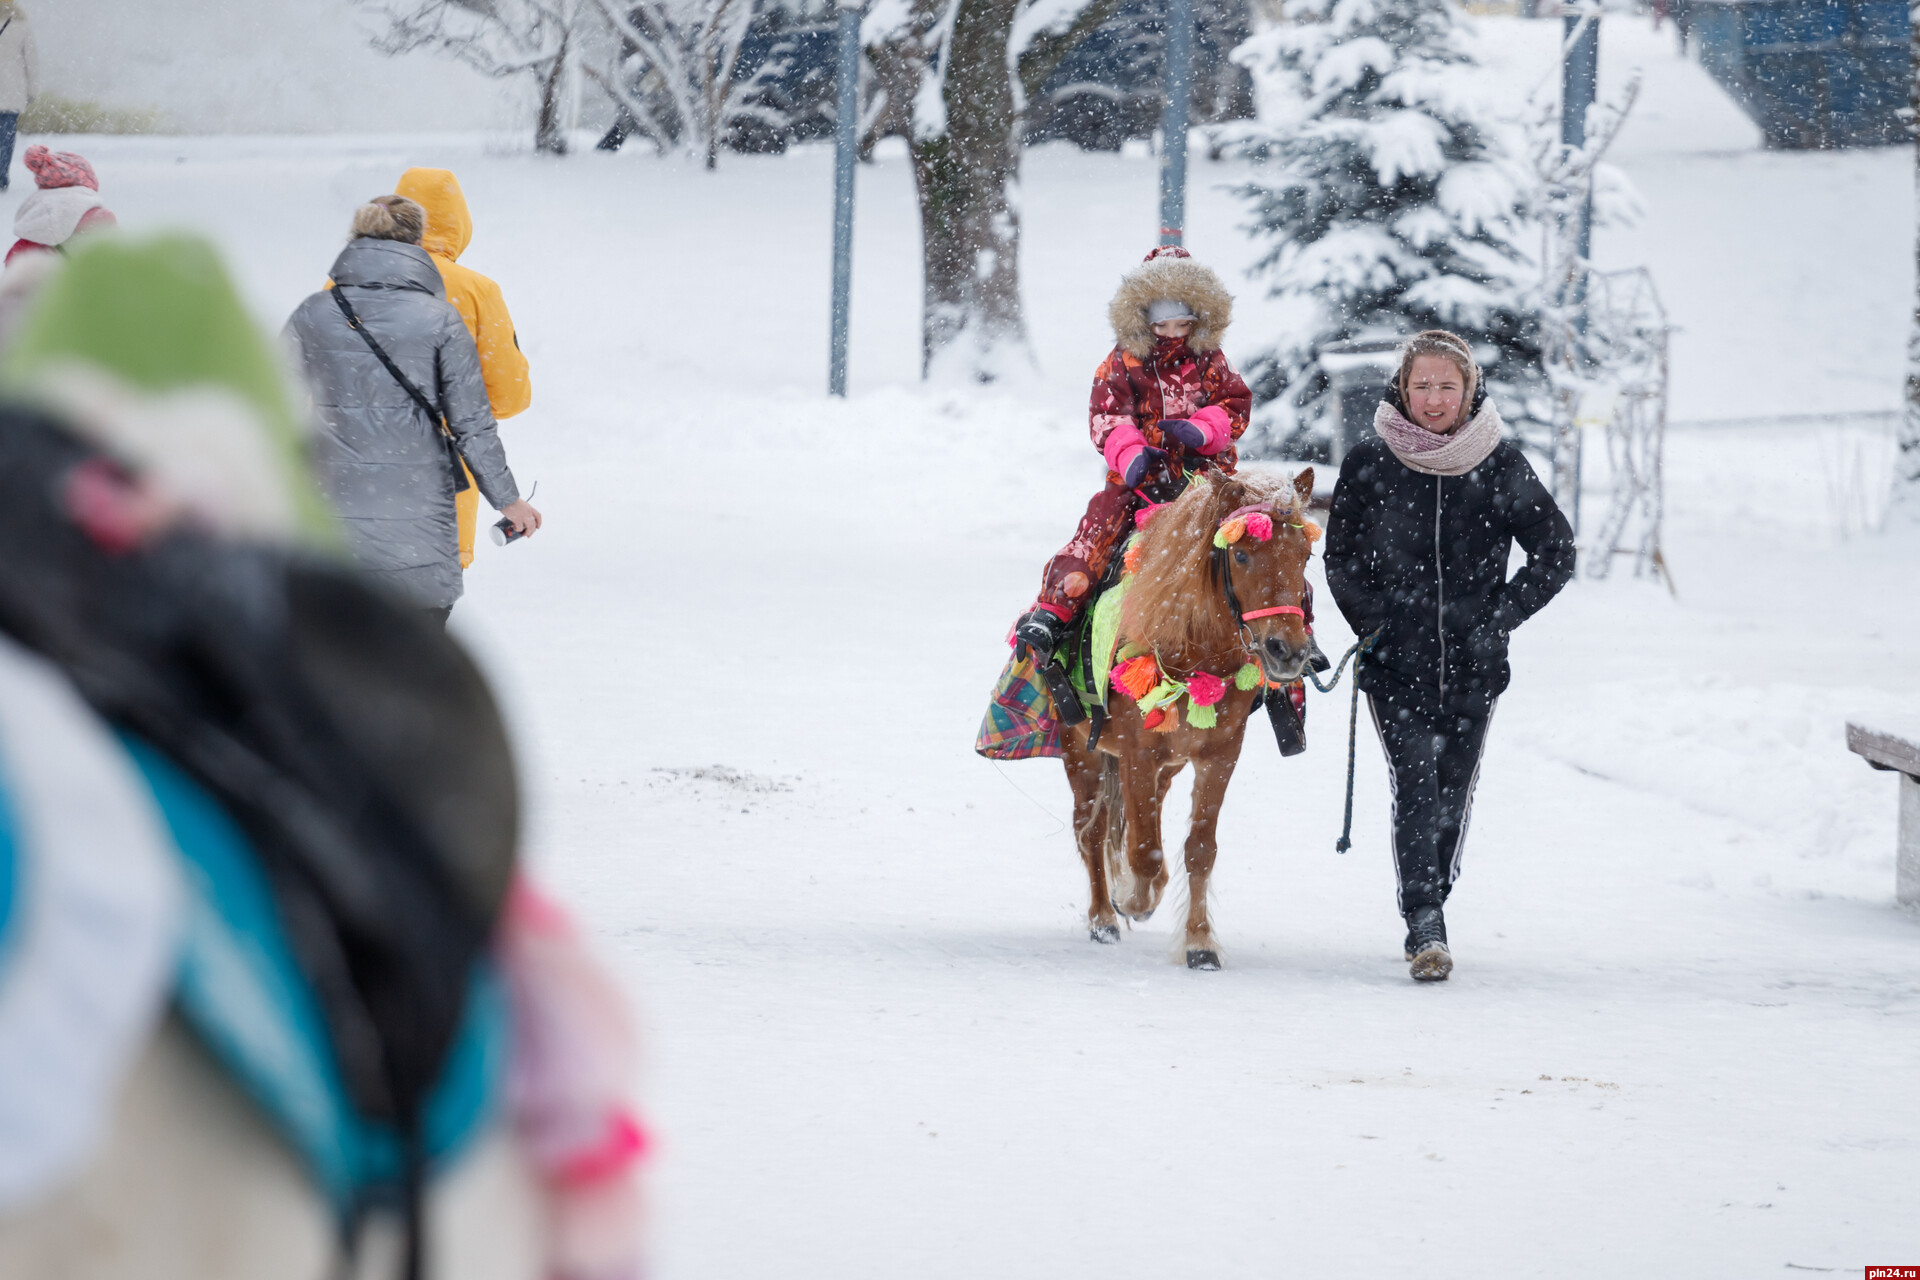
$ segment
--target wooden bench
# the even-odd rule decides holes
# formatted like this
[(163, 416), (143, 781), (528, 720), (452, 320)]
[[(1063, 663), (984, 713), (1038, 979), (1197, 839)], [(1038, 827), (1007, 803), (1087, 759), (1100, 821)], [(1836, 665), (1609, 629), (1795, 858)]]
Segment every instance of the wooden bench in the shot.
[(1899, 773), (1899, 813), (1896, 860), (1896, 897), (1901, 904), (1920, 905), (1920, 729), (1897, 732), (1881, 726), (1871, 726), (1850, 722), (1847, 726), (1847, 742), (1850, 750), (1860, 755), (1874, 768)]

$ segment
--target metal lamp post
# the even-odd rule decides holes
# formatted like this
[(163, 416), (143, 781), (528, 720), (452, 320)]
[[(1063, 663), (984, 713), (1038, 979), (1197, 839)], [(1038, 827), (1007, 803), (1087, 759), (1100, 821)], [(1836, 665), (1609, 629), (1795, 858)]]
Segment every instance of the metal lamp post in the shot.
[(863, 5), (857, 0), (840, 0), (839, 7), (835, 166), (833, 276), (832, 284), (829, 395), (846, 396), (854, 192), (858, 113), (859, 35)]
[[(1562, 79), (1562, 143), (1571, 152), (1585, 147), (1587, 113), (1596, 100), (1599, 25), (1600, 17), (1597, 8), (1584, 14), (1569, 14), (1564, 20)], [(1590, 180), (1579, 211), (1576, 238), (1576, 253), (1583, 264), (1589, 259), (1591, 250), (1592, 194)], [(1574, 302), (1583, 307), (1586, 289), (1585, 274), (1583, 270), (1575, 276)], [(1580, 323), (1584, 330), (1585, 320), (1583, 311)]]
[(1192, 0), (1167, 0), (1164, 58), (1165, 107), (1163, 112), (1160, 175), (1160, 245), (1182, 245), (1184, 241), (1185, 199), (1187, 172), (1187, 141), (1190, 113), (1193, 25)]

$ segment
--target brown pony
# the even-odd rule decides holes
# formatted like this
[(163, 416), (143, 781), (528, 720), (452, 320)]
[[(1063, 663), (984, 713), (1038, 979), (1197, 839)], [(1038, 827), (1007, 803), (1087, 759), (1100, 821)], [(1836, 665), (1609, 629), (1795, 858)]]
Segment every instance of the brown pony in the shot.
[[(1143, 921), (1155, 911), (1170, 877), (1161, 845), (1161, 808), (1172, 779), (1185, 764), (1194, 769), (1192, 815), (1184, 852), (1190, 898), (1181, 943), (1189, 968), (1218, 969), (1219, 955), (1207, 910), (1207, 887), (1216, 855), (1216, 822), (1260, 688), (1238, 690), (1233, 674), (1245, 664), (1256, 663), (1269, 683), (1299, 680), (1315, 650), (1300, 611), (1307, 593), (1305, 571), (1312, 545), (1304, 514), (1312, 492), (1311, 468), (1288, 484), (1259, 478), (1210, 476), (1210, 483), (1196, 483), (1152, 520), (1141, 541), (1137, 572), (1121, 607), (1120, 644), (1151, 649), (1161, 673), (1182, 681), (1201, 671), (1226, 679), (1215, 728), (1194, 728), (1182, 714), (1170, 732), (1151, 729), (1137, 702), (1118, 689), (1110, 690), (1107, 719), (1093, 748), (1091, 722), (1083, 722), (1063, 732), (1064, 760), (1073, 792), (1075, 835), (1091, 886), (1090, 937), (1099, 943), (1119, 941), (1118, 915)], [(1269, 511), (1274, 534), (1262, 542), (1246, 536), (1219, 550), (1214, 537), (1229, 517), (1257, 504)]]

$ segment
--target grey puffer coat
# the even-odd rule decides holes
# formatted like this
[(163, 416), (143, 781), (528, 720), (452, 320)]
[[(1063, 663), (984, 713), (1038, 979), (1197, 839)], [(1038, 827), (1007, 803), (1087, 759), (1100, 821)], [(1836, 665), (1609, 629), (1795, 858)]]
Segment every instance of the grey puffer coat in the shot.
[[(323, 490), (343, 520), (360, 563), (397, 592), (425, 608), (448, 608), (462, 595), (453, 468), (440, 431), (349, 324), (328, 292), (322, 290), (303, 301), (288, 321), (287, 332), (302, 362), (323, 430), (315, 452)], [(520, 498), (497, 434), (473, 339), (445, 295), (440, 273), (424, 249), (390, 240), (358, 238), (335, 260), (330, 276), (386, 353), (422, 393), (439, 404), (481, 494), (497, 511)]]

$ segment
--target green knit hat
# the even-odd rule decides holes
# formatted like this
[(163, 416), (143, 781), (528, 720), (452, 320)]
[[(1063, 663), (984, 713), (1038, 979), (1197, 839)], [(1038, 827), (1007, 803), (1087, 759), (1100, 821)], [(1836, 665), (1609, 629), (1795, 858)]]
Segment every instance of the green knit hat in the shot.
[(138, 240), (117, 236), (95, 236), (74, 247), (32, 304), (15, 339), (0, 358), (0, 387), (12, 395), (51, 400), (49, 382), (63, 367), (92, 366), (130, 390), (155, 396), (199, 389), (223, 391), (235, 396), (250, 412), (294, 516), (298, 537), (329, 546), (338, 540), (333, 520), (316, 487), (278, 353), (248, 314), (214, 248), (199, 237), (177, 234)]

